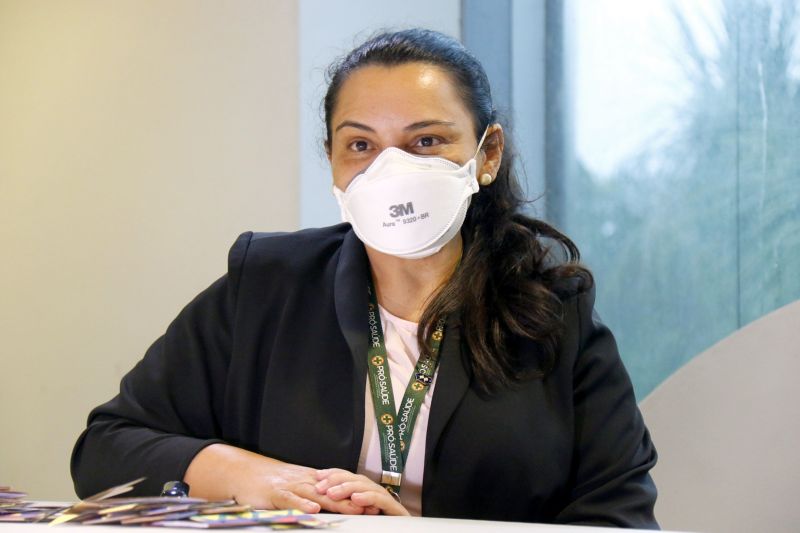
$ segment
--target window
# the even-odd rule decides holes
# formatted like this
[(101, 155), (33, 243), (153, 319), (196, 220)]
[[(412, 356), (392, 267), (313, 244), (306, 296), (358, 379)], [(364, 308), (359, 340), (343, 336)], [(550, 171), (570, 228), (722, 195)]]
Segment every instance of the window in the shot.
[[(545, 69), (547, 102), (546, 145), (547, 217), (575, 240), (597, 279), (599, 313), (615, 334), (640, 399), (691, 358), (740, 327), (800, 297), (800, 9), (794, 0), (677, 1), (673, 0), (570, 0), (547, 3), (548, 50)], [(759, 354), (753, 353), (753, 367), (757, 369)]]

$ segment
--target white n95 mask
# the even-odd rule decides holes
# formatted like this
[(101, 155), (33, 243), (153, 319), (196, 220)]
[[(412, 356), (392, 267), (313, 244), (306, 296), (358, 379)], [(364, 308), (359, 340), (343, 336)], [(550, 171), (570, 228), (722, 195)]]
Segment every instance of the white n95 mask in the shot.
[[(480, 190), (476, 176), (477, 165), (475, 156), (462, 166), (443, 158), (416, 156), (394, 147), (389, 147), (380, 153), (366, 170), (355, 177), (343, 192), (334, 185), (333, 191), (341, 210), (342, 220), (351, 224), (356, 234), (365, 245), (387, 254), (410, 259), (424, 258), (437, 252), (460, 231), (472, 196)], [(485, 131), (478, 148), (478, 152), (486, 135)]]

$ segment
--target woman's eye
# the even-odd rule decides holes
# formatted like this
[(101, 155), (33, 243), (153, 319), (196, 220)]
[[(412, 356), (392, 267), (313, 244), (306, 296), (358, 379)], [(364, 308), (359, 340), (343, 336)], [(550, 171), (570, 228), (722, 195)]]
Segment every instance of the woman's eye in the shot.
[(440, 144), (440, 140), (434, 137), (430, 136), (426, 136), (421, 138), (417, 141), (418, 146), (425, 147), (432, 147)]
[(369, 145), (367, 141), (363, 140), (359, 140), (352, 142), (350, 145), (350, 149), (354, 151), (359, 152), (366, 151), (369, 147)]

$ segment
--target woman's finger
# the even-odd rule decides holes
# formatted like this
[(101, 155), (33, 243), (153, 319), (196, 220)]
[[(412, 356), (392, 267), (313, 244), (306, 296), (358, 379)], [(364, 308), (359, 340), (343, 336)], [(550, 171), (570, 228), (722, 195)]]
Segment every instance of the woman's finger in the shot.
[(315, 486), (318, 493), (323, 494), (331, 487), (350, 481), (363, 481), (369, 483), (374, 483), (365, 476), (353, 473), (345, 470), (337, 469), (327, 469), (329, 470), (319, 472), (324, 472), (321, 480), (317, 482)]
[(337, 468), (329, 468), (327, 469), (322, 469), (316, 470), (316, 476), (317, 480), (321, 480), (325, 479), (334, 474), (349, 473), (349, 471)]
[(374, 483), (368, 480), (354, 480), (352, 481), (345, 481), (331, 487), (326, 491), (326, 495), (336, 501), (348, 498), (355, 492), (365, 492), (373, 490), (386, 490)]
[(382, 513), (386, 515), (407, 516), (411, 514), (383, 488), (379, 491), (356, 492), (351, 494), (350, 499), (356, 504), (368, 508), (374, 507), (380, 509)]
[(329, 488), (326, 495), (335, 501), (351, 500), (354, 504), (364, 507), (366, 514), (366, 509), (374, 507), (386, 514), (401, 515), (409, 515), (408, 511), (384, 488), (377, 484), (367, 479), (357, 479), (354, 481), (346, 481), (338, 485)]
[(278, 489), (273, 492), (271, 500), (273, 508), (278, 509), (298, 509), (306, 513), (312, 514), (319, 513), (323, 507), (319, 503), (301, 496), (287, 489)]
[(318, 494), (314, 486), (308, 483), (302, 483), (292, 487), (293, 492), (299, 496), (315, 502), (319, 504), (323, 510), (340, 514), (357, 515), (364, 514), (364, 508), (355, 504), (348, 499), (339, 500), (335, 500), (324, 494)]

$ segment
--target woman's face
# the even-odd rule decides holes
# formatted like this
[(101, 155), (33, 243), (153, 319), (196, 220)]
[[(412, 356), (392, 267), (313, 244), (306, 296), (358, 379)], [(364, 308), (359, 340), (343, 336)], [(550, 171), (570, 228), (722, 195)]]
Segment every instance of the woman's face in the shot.
[[(362, 67), (352, 73), (341, 86), (331, 121), (331, 137), (326, 148), (331, 165), (335, 187), (344, 190), (356, 175), (364, 171), (381, 152), (389, 147), (395, 147), (415, 155), (441, 157), (462, 165), (474, 156), (477, 146), (472, 116), (465, 106), (448, 73), (438, 67), (423, 63), (408, 63), (390, 67), (374, 65)], [(494, 176), (499, 165), (499, 153), (496, 166), (482, 153), (478, 157), (478, 175), (488, 171)], [(496, 124), (490, 130), (495, 146), (499, 135), (502, 152), (502, 133)]]

